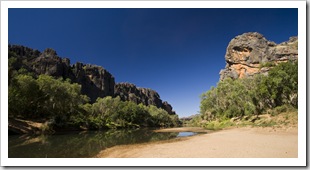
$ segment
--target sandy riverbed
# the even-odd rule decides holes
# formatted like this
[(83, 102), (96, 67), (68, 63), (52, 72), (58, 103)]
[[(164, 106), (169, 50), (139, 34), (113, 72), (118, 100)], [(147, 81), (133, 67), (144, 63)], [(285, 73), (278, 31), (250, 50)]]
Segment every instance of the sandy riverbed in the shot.
[[(182, 138), (169, 141), (151, 143), (128, 145), (116, 146), (102, 151), (95, 157), (110, 158), (298, 158), (298, 132), (297, 128), (276, 129), (270, 128), (235, 128), (233, 129), (223, 130), (206, 134), (195, 136)], [(176, 129), (165, 129), (161, 131), (187, 131), (190, 129), (184, 128), (180, 128)]]

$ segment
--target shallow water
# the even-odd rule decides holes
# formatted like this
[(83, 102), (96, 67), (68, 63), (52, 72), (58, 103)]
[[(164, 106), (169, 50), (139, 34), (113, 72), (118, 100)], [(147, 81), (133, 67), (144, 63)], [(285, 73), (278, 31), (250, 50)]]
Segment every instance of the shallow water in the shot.
[(100, 131), (78, 132), (71, 132), (53, 135), (30, 136), (24, 135), (13, 135), (9, 136), (8, 140), (9, 148), (9, 158), (83, 158), (92, 157), (98, 154), (101, 150), (118, 145), (142, 143), (146, 142), (166, 140), (181, 137), (196, 135), (198, 133), (192, 132), (155, 132), (151, 130), (143, 129), (145, 130), (116, 130)]
[(196, 135), (199, 133), (193, 132), (178, 132), (180, 133), (176, 136), (179, 137), (183, 137)]

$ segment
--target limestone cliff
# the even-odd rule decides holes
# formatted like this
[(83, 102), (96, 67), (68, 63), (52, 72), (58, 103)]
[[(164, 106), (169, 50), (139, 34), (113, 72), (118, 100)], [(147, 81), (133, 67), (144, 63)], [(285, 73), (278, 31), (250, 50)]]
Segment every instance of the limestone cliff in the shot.
[(114, 94), (114, 90), (115, 80), (111, 73), (110, 73), (102, 67), (100, 66), (93, 65), (80, 63), (79, 62), (77, 63), (72, 65), (71, 69), (74, 76), (74, 81), (82, 85), (82, 93), (88, 95), (93, 103), (95, 100), (99, 97), (113, 96)]
[(93, 103), (98, 97), (113, 96), (114, 94), (114, 77), (106, 70), (102, 67), (93, 65), (87, 65), (80, 63), (70, 65), (70, 60), (67, 58), (62, 58), (58, 56), (55, 50), (48, 48), (41, 53), (37, 50), (32, 49), (27, 47), (16, 45), (9, 45), (9, 53), (14, 56), (8, 56), (11, 57), (16, 57), (19, 61), (15, 69), (18, 70), (21, 68), (23, 68), (30, 72), (34, 73), (37, 75), (44, 74), (49, 75), (55, 77), (61, 77), (65, 79), (69, 79), (75, 83), (81, 84), (82, 88), (82, 93), (88, 96)]
[(152, 89), (144, 88), (137, 88), (134, 84), (124, 83), (115, 84), (115, 80), (112, 74), (102, 67), (97, 65), (85, 64), (78, 62), (72, 65), (70, 64), (70, 60), (67, 58), (62, 58), (58, 56), (55, 50), (48, 48), (42, 52), (27, 47), (16, 45), (9, 45), (9, 58), (13, 57), (17, 60), (13, 65), (13, 69), (18, 70), (22, 68), (36, 75), (44, 74), (59, 78), (70, 79), (72, 82), (80, 84), (82, 88), (81, 91), (91, 99), (91, 102), (95, 102), (98, 97), (114, 96), (113, 97), (119, 96), (124, 101), (132, 101), (138, 104), (141, 103), (145, 105), (153, 105), (159, 108), (162, 108), (170, 114), (176, 114), (172, 110), (172, 106), (167, 102), (162, 102), (158, 93)]
[(256, 32), (250, 32), (237, 36), (231, 40), (227, 48), (225, 57), (226, 63), (226, 68), (220, 71), (220, 81), (228, 77), (234, 79), (252, 76), (256, 74), (267, 74), (270, 68), (270, 66), (275, 65), (280, 62), (285, 62), (289, 60), (298, 60), (298, 37), (292, 37), (286, 42), (278, 44), (268, 40), (262, 35)]
[(158, 93), (155, 91), (151, 89), (145, 88), (136, 87), (134, 84), (128, 83), (117, 83), (115, 86), (115, 96), (119, 96), (123, 101), (132, 101), (138, 104), (142, 103), (143, 104), (147, 106), (149, 105), (153, 105), (159, 108), (161, 108), (165, 110), (170, 114), (174, 114), (176, 113), (172, 110), (172, 106), (167, 102), (162, 102)]

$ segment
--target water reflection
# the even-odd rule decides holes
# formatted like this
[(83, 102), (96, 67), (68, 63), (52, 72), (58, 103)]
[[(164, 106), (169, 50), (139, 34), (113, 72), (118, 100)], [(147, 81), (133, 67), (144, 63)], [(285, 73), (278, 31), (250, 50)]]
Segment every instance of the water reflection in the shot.
[(173, 132), (157, 133), (153, 131), (149, 130), (110, 130), (108, 131), (77, 132), (73, 132), (48, 136), (35, 136), (37, 137), (14, 135), (9, 137), (9, 158), (83, 158), (92, 157), (98, 154), (102, 150), (116, 145), (129, 144), (140, 143), (154, 141), (165, 140), (174, 138), (182, 136), (195, 135), (193, 134), (185, 134), (188, 133), (194, 133), (192, 132), (181, 132), (180, 134), (177, 132)]
[(177, 136), (178, 137), (192, 136), (198, 134), (197, 132), (179, 132)]

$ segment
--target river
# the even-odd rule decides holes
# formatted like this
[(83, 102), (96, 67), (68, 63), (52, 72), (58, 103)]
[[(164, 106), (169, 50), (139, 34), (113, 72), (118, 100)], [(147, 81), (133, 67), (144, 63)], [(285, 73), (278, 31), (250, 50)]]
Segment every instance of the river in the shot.
[(92, 157), (98, 154), (101, 150), (118, 145), (133, 144), (157, 141), (166, 140), (172, 139), (180, 137), (191, 136), (199, 133), (193, 132), (156, 132), (152, 130), (148, 129), (141, 129), (135, 130), (127, 129), (125, 130), (117, 130), (73, 132), (59, 133), (52, 135), (31, 136), (27, 135), (10, 135), (8, 139), (8, 143), (9, 147), (8, 149), (9, 153), (8, 157), (11, 158), (87, 158)]

